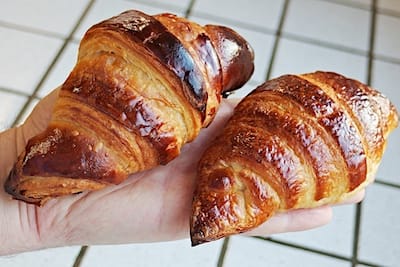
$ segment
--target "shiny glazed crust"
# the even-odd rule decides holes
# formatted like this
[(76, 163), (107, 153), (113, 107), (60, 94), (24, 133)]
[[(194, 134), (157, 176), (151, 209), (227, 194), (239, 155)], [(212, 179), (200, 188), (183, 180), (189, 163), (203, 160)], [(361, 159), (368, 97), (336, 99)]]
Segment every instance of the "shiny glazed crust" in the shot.
[[(48, 128), (41, 134), (32, 138), (18, 159), (5, 184), (6, 191), (18, 199), (40, 205), (50, 198), (90, 190), (99, 189), (109, 184), (119, 184), (130, 174), (167, 163), (179, 155), (182, 146), (196, 137), (201, 129), (212, 121), (218, 109), (222, 92), (239, 88), (249, 79), (253, 71), (253, 51), (245, 40), (232, 30), (219, 26), (202, 26), (171, 14), (163, 14), (151, 16), (135, 10), (131, 10), (92, 26), (81, 40), (77, 63), (67, 79), (62, 86)], [(232, 47), (224, 45), (228, 40)]]
[(301, 75), (286, 75), (269, 81), (258, 87), (238, 104), (232, 117), (222, 132), (204, 153), (198, 165), (198, 179), (193, 201), (193, 211), (191, 219), (191, 234), (192, 244), (196, 245), (253, 229), (264, 222), (275, 213), (301, 208), (310, 208), (339, 202), (357, 193), (372, 181), (383, 154), (389, 133), (398, 125), (398, 115), (393, 105), (379, 92), (357, 81), (332, 72), (317, 72)]

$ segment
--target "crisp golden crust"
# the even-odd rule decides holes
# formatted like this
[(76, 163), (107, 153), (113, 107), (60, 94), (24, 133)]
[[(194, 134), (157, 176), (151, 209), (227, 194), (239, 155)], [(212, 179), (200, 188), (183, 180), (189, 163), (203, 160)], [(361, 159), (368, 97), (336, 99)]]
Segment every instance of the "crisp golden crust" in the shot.
[[(234, 60), (227, 62), (220, 59), (224, 50), (214, 48), (216, 43), (212, 42), (204, 28), (197, 24), (170, 14), (151, 16), (135, 10), (130, 10), (93, 26), (87, 31), (80, 44), (77, 63), (62, 86), (48, 127), (44, 132), (30, 140), (24, 152), (18, 159), (5, 184), (6, 191), (18, 199), (41, 205), (49, 198), (83, 191), (100, 189), (108, 184), (119, 184), (130, 174), (167, 163), (179, 155), (182, 146), (196, 138), (201, 128), (207, 126), (213, 119), (218, 108), (225, 85), (223, 81), (223, 71), (230, 67), (225, 64), (238, 64)], [(253, 57), (252, 50), (244, 39), (238, 36), (236, 46), (248, 49), (247, 56), (241, 56), (240, 61), (251, 68), (246, 77), (238, 77), (240, 83), (249, 79), (253, 69)], [(187, 34), (179, 31), (183, 26), (193, 30)], [(237, 84), (236, 78), (232, 75), (233, 83)]]
[(366, 159), (365, 150), (362, 141), (362, 137), (356, 125), (344, 108), (338, 103), (322, 88), (306, 80), (294, 75), (287, 75), (270, 81), (267, 85), (258, 87), (255, 93), (264, 92), (269, 93), (270, 91), (280, 93), (284, 98), (288, 98), (302, 106), (304, 111), (315, 118), (330, 134), (339, 147), (347, 165), (350, 184), (350, 188), (354, 189), (365, 179), (366, 173)]
[(334, 73), (324, 72), (318, 72), (301, 75), (285, 75), (267, 82), (257, 88), (239, 103), (233, 115), (222, 132), (204, 153), (198, 165), (198, 179), (193, 200), (193, 210), (191, 220), (191, 237), (193, 246), (199, 244), (233, 234), (239, 233), (255, 228), (277, 212), (283, 212), (291, 209), (310, 208), (339, 202), (350, 197), (361, 190), (372, 181), (382, 156), (388, 134), (398, 125), (398, 115), (391, 102), (377, 91), (359, 82)]

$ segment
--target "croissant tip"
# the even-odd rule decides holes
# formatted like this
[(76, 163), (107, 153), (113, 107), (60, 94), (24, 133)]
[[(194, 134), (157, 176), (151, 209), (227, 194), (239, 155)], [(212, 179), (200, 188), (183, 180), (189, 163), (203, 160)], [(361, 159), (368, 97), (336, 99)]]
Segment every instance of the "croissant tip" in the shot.
[(202, 244), (208, 242), (204, 235), (202, 231), (196, 230), (193, 228), (191, 228), (190, 233), (191, 246), (194, 247)]
[(202, 243), (197, 240), (195, 240), (191, 239), (191, 247), (195, 247), (201, 244)]
[(202, 244), (209, 242), (209, 241), (199, 238), (191, 237), (191, 246), (194, 247), (195, 247)]
[(14, 187), (10, 186), (6, 181), (4, 188), (4, 189), (13, 199), (17, 200), (22, 201), (28, 204), (32, 204), (37, 206), (39, 207), (43, 206), (48, 199), (38, 199), (26, 197), (22, 191), (17, 191)]

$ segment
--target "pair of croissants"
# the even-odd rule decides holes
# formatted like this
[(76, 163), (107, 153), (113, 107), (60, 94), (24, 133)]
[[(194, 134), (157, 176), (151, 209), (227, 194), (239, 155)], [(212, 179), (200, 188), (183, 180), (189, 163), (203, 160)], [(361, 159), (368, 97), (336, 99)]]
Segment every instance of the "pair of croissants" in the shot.
[[(186, 19), (169, 14), (151, 16), (135, 10), (131, 10), (92, 26), (81, 41), (76, 65), (62, 86), (47, 130), (31, 139), (13, 167), (5, 184), (5, 190), (15, 198), (42, 206), (50, 198), (101, 188), (122, 182), (130, 174), (167, 163), (178, 156), (183, 145), (195, 139), (201, 128), (210, 125), (216, 113), (223, 94), (241, 87), (252, 76), (254, 55), (250, 45), (233, 30), (222, 26), (208, 25), (203, 27)], [(388, 134), (397, 126), (398, 116), (394, 107), (386, 97), (366, 85), (335, 73), (320, 71), (301, 75), (285, 75), (263, 83), (240, 102), (222, 132), (210, 144), (198, 163), (198, 175), (192, 205), (190, 223), (192, 244), (196, 245), (255, 228), (276, 213), (299, 208), (309, 208), (338, 202), (349, 197), (362, 189), (373, 179), (385, 148)]]

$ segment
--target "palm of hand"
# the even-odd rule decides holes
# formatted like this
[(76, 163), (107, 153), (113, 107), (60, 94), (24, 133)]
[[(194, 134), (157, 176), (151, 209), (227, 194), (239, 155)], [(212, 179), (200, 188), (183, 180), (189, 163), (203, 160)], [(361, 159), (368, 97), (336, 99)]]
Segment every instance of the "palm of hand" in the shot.
[[(189, 218), (191, 207), (191, 201), (196, 171), (196, 164), (204, 149), (208, 139), (213, 138), (226, 120), (233, 109), (233, 104), (224, 103), (221, 108), (217, 118), (209, 128), (203, 130), (198, 138), (192, 143), (185, 145), (180, 156), (165, 166), (160, 166), (156, 168), (133, 175), (120, 185), (107, 187), (103, 190), (50, 200), (44, 207), (40, 208), (17, 201), (12, 200), (4, 193), (4, 199), (8, 201), (6, 207), (12, 213), (18, 213), (22, 210), (26, 213), (27, 225), (35, 225), (34, 229), (36, 238), (51, 243), (50, 246), (62, 245), (57, 242), (65, 242), (72, 244), (79, 244), (84, 240), (88, 243), (117, 243), (134, 241), (138, 242), (157, 241), (183, 238), (189, 236)], [(31, 137), (39, 133), (45, 129), (50, 119), (52, 108), (58, 92), (54, 92), (40, 102), (21, 128), (24, 144)], [(17, 151), (15, 158), (22, 151)], [(24, 149), (21, 145), (17, 150)], [(61, 235), (63, 240), (59, 241)]]

